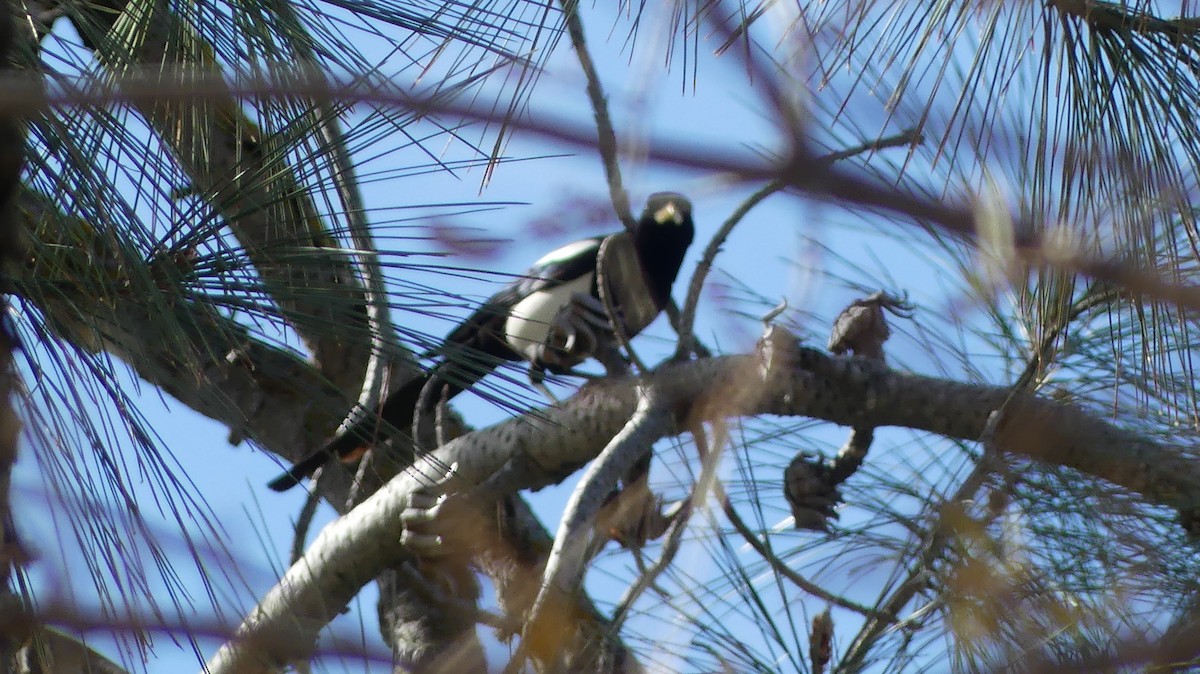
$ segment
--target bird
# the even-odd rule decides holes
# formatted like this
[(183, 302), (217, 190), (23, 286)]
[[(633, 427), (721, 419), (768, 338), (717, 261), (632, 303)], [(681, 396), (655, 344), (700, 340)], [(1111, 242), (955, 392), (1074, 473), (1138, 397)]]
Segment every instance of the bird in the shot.
[[(691, 201), (672, 191), (651, 194), (632, 231), (587, 238), (559, 247), (538, 259), (526, 273), (499, 291), (448, 334), (439, 347), (422, 356), (441, 359), (435, 366), (391, 392), (375, 412), (365, 415), (267, 485), (280, 493), (294, 487), (334, 457), (343, 462), (356, 461), (387, 427), (407, 433), (419, 406), (422, 414), (432, 411), (428, 397), (436, 404), (472, 387), (504, 361), (528, 361), (531, 381), (539, 384), (545, 371), (562, 374), (592, 356), (609, 368), (618, 344), (602, 293), (602, 281), (623, 339), (634, 337), (669, 303), (673, 285), (694, 236)], [(612, 264), (611, 269), (626, 271), (607, 279), (609, 266), (601, 261), (611, 246), (615, 257), (628, 265)], [(634, 255), (621, 259), (620, 253), (631, 249)]]

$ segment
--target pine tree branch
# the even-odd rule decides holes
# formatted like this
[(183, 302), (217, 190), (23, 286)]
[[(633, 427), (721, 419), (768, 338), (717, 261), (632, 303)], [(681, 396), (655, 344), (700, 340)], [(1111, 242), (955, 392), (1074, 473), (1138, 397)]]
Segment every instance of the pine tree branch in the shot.
[[(181, 297), (173, 287), (150, 284), (145, 275), (122, 274), (124, 269), (145, 262), (127, 260), (128, 251), (120, 250), (103, 231), (80, 219), (65, 216), (35, 192), (23, 191), (19, 197), (19, 210), (30, 237), (31, 254), (28, 265), (15, 269), (9, 290), (36, 304), (58, 336), (87, 351), (105, 350), (127, 362), (141, 377), (200, 413), (227, 425), (235, 442), (247, 434), (263, 446), (289, 459), (302, 457), (334, 429), (347, 400), (307, 362), (293, 353), (266, 344), (248, 333), (246, 327), (208, 307)], [(178, 273), (165, 258), (159, 270), (166, 279)], [(103, 275), (92, 282), (87, 270)], [(120, 288), (116, 292), (100, 290), (100, 286)]]
[[(229, 91), (215, 91), (207, 100), (139, 101), (133, 104), (191, 179), (190, 189), (207, 201), (242, 245), (284, 317), (307, 344), (324, 375), (344, 391), (359, 391), (369, 354), (369, 341), (331, 329), (335, 326), (350, 326), (365, 335), (366, 323), (364, 292), (345, 255), (318, 254), (320, 248), (338, 249), (337, 243), (329, 234), (307, 190), (281, 162), (275, 138), (265, 137)], [(117, 75), (145, 70), (160, 72), (160, 87), (178, 86), (178, 73), (210, 73), (218, 68), (213, 48), (166, 4), (158, 1), (115, 8), (120, 12), (113, 33), (137, 36), (134, 44), (107, 43), (96, 51), (97, 58)], [(125, 23), (138, 27), (133, 30), (122, 30)], [(114, 9), (95, 9), (97, 15)], [(300, 123), (314, 124), (311, 118)]]
[[(35, 259), (14, 281), (17, 293), (34, 302), (60, 336), (86, 350), (106, 350), (130, 364), (141, 377), (202, 414), (230, 426), (232, 437), (251, 436), (263, 447), (289, 459), (302, 456), (333, 431), (347, 402), (309, 363), (291, 353), (262, 343), (238, 323), (194, 302), (183, 301), (168, 288), (145, 283), (142, 275), (102, 279), (98, 282), (123, 288), (122, 293), (99, 292), (73, 272), (55, 272), (85, 265), (111, 275), (132, 264), (100, 230), (79, 219), (63, 216), (35, 193), (20, 192), (21, 221), (34, 233)], [(526, 596), (524, 572), (539, 577), (549, 545), (540, 553), (523, 544), (532, 538), (549, 541), (549, 535), (539, 529), (526, 504), (517, 497), (512, 506), (525, 517), (496, 523), (496, 528), (520, 537), (480, 552), (488, 561), (481, 565), (514, 611), (532, 601), (532, 595)], [(628, 648), (607, 636), (606, 623), (584, 597), (580, 612), (593, 617), (585, 626), (590, 651), (610, 661), (629, 661)], [(317, 489), (336, 510), (348, 511), (349, 473), (335, 470)], [(435, 614), (436, 603), (408, 594), (404, 600), (408, 607), (391, 606), (390, 613), (420, 613), (419, 622)], [(422, 644), (411, 629), (405, 628), (405, 644), (394, 645), (423, 652), (446, 645), (435, 641)], [(398, 468), (385, 462), (376, 462), (362, 491), (372, 492), (381, 475)], [(39, 289), (52, 284), (54, 292), (21, 292), (26, 282)], [(83, 261), (71, 259), (81, 253)]]
[[(439, 479), (444, 466), (457, 462), (456, 483), (474, 499), (486, 502), (499, 498), (491, 484), (536, 488), (551, 484), (598, 454), (634, 414), (637, 385), (656, 386), (670, 401), (677, 428), (712, 419), (769, 414), (815, 418), (847, 426), (901, 426), (972, 442), (982, 435), (989, 414), (1009, 401), (1005, 420), (994, 436), (997, 448), (1048, 464), (1070, 467), (1137, 492), (1148, 501), (1178, 509), (1189, 519), (1196, 506), (1194, 494), (1200, 493), (1200, 466), (1191, 456), (1195, 449), (1173, 446), (1115, 426), (1076, 407), (1027, 394), (1010, 397), (1011, 388), (971, 384), (898, 372), (863, 359), (830, 356), (797, 346), (791, 338), (775, 332), (757, 355), (723, 357), (668, 365), (641, 379), (621, 379), (588, 386), (560, 407), (542, 410), (460, 437), (437, 450), (324, 531), (305, 556), (262, 601), (238, 631), (238, 639), (226, 645), (209, 663), (212, 672), (263, 672), (295, 655), (281, 649), (266, 651), (255, 644), (311, 644), (319, 631), (374, 575), (404, 552), (401, 515), (411, 493)], [(501, 471), (508, 471), (507, 479), (496, 479)]]

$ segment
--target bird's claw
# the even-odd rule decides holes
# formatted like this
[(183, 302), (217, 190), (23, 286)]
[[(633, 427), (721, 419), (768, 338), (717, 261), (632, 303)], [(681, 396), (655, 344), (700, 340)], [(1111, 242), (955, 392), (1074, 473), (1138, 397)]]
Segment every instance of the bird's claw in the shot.
[[(609, 318), (609, 313), (605, 305), (600, 299), (589, 294), (577, 293), (572, 296), (572, 303), (567, 312), (572, 314), (598, 328), (611, 332), (611, 326)], [(619, 313), (613, 318), (619, 318)]]

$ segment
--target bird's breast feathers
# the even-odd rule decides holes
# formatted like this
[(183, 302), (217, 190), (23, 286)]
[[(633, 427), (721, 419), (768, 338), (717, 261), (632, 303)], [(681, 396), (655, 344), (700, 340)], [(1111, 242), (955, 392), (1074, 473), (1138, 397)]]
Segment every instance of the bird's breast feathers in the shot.
[(570, 304), (573, 296), (577, 294), (590, 294), (595, 272), (589, 272), (572, 280), (540, 289), (523, 298), (512, 307), (504, 327), (506, 343), (515, 351), (531, 362), (537, 362), (540, 348), (547, 340), (552, 323), (562, 310)]

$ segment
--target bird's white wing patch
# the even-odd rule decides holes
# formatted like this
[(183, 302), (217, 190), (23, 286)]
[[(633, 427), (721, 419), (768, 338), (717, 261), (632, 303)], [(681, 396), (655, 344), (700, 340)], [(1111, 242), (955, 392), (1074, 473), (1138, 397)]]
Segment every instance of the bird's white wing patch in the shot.
[(534, 269), (565, 261), (580, 255), (589, 249), (599, 247), (599, 242), (592, 239), (586, 239), (567, 244), (546, 254), (535, 262), (531, 267)]
[[(513, 307), (505, 324), (505, 338), (510, 347), (532, 362), (536, 359), (539, 347), (546, 341), (551, 324), (562, 309), (569, 304), (573, 295), (589, 293), (594, 273), (588, 273), (583, 276), (568, 282), (533, 293), (519, 302)], [(539, 264), (551, 257), (577, 244), (572, 244), (555, 251), (539, 262)]]

